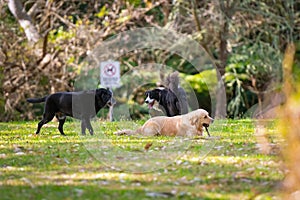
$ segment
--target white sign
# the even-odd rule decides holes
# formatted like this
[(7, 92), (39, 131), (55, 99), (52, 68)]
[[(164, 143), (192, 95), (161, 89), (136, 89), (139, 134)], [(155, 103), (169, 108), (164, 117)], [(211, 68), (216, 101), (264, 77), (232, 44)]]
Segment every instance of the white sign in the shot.
[(119, 86), (120, 82), (120, 63), (117, 61), (104, 61), (106, 62), (101, 62), (100, 67), (100, 77), (101, 85), (105, 87)]

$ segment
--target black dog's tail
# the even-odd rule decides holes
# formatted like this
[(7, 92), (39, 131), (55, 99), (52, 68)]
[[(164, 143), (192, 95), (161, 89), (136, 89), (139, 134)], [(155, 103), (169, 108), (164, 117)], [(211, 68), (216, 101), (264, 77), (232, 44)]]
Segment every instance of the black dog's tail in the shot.
[(47, 96), (46, 96), (42, 98), (29, 98), (28, 97), (27, 102), (32, 103), (41, 103), (46, 101)]
[(168, 88), (174, 93), (177, 95), (178, 95), (179, 79), (179, 73), (176, 71), (168, 75), (168, 77), (166, 79), (165, 83)]
[(185, 90), (179, 86), (179, 72), (177, 71), (174, 72), (168, 75), (165, 82), (167, 87), (177, 96), (180, 104), (180, 114), (184, 114), (188, 113), (188, 105), (187, 96)]

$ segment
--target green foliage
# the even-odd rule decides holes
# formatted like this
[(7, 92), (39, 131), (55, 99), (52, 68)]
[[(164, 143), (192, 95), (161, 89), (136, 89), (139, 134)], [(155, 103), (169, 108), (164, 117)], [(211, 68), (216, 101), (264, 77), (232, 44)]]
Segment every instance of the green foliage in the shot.
[(128, 2), (132, 5), (134, 5), (134, 7), (136, 7), (141, 5), (143, 1), (141, 0), (125, 0)]
[[(199, 104), (199, 107), (211, 112), (212, 104), (211, 106), (213, 95), (217, 85), (216, 71), (217, 70), (214, 69), (210, 70), (206, 70), (194, 75), (182, 75), (184, 81), (188, 83), (190, 87), (184, 85), (187, 91), (187, 93), (193, 92), (196, 96)], [(192, 107), (192, 109), (196, 109), (198, 107)], [(189, 89), (191, 89), (194, 91), (189, 91)], [(189, 104), (192, 106), (194, 105)]]
[(75, 32), (71, 30), (64, 30), (64, 28), (65, 27), (61, 26), (57, 29), (54, 29), (49, 32), (49, 36), (48, 37), (49, 41), (54, 43), (60, 40), (69, 40), (73, 38), (74, 36), (75, 38)]
[(300, 41), (299, 41), (295, 43), (296, 47), (296, 51), (295, 56), (293, 70), (292, 68), (293, 77), (297, 83), (300, 83)]
[(207, 93), (209, 89), (207, 88), (213, 88), (217, 86), (216, 70), (214, 69), (210, 70), (206, 70), (194, 75), (183, 75), (184, 79), (189, 82), (194, 90), (198, 93), (203, 93), (201, 92)]
[(99, 12), (94, 15), (99, 18), (103, 18), (104, 16), (108, 14), (107, 7), (104, 5)]
[(278, 87), (282, 79), (282, 73), (281, 68), (282, 56), (280, 51), (265, 43), (256, 43), (252, 45), (239, 47), (234, 49), (234, 53), (230, 56), (224, 78), (226, 86), (228, 99), (228, 114), (232, 117), (241, 117), (244, 112), (255, 104), (257, 103), (258, 94), (263, 94), (273, 90)]

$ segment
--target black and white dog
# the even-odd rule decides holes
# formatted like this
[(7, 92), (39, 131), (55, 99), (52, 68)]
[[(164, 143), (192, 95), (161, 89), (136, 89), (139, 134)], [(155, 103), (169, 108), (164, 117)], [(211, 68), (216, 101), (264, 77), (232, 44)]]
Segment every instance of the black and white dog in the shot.
[(178, 115), (180, 115), (188, 113), (188, 109), (187, 100), (186, 94), (183, 88), (179, 87), (179, 81), (178, 72), (175, 72), (170, 74), (167, 78), (166, 83), (167, 87), (165, 88), (159, 88), (151, 90), (146, 91), (145, 94), (146, 96), (145, 103), (148, 104), (149, 109), (152, 109), (156, 101), (159, 103), (159, 108), (163, 111), (165, 115), (170, 117)]
[(81, 120), (81, 131), (84, 136), (87, 128), (92, 136), (93, 134), (93, 129), (90, 122), (91, 118), (95, 117), (99, 110), (107, 105), (111, 105), (114, 100), (112, 97), (112, 93), (109, 89), (100, 89), (86, 91), (72, 92), (60, 92), (49, 95), (42, 98), (30, 98), (26, 100), (30, 103), (40, 103), (45, 102), (44, 112), (43, 115), (43, 119), (38, 123), (38, 127), (36, 133), (39, 134), (41, 128), (45, 124), (51, 121), (55, 115), (59, 122), (58, 129), (62, 135), (65, 135), (63, 130), (63, 126), (65, 122), (67, 116), (73, 117)]
[(171, 90), (167, 89), (153, 89), (155, 90), (150, 90), (145, 92), (146, 97), (145, 102), (146, 103), (148, 104), (150, 110), (151, 109), (152, 109), (156, 100), (159, 103), (160, 107), (160, 109), (169, 117), (178, 115), (181, 113), (180, 104), (177, 97), (176, 96)]

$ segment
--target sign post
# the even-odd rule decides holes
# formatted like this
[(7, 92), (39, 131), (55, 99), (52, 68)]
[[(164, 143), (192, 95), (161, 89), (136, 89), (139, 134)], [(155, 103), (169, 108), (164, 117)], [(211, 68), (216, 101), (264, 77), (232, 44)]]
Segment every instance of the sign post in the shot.
[[(110, 89), (112, 93), (112, 87), (116, 86), (115, 87), (120, 85), (120, 63), (117, 61), (105, 61), (100, 63), (100, 82), (102, 86), (110, 88)], [(109, 108), (109, 117), (110, 121), (113, 121), (113, 108), (114, 104), (112, 104)]]

